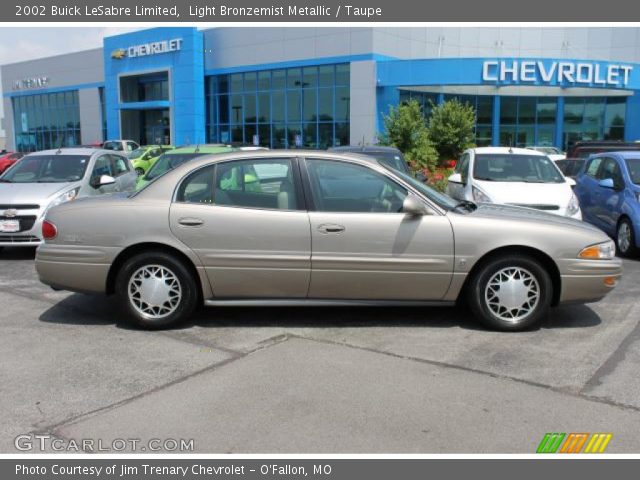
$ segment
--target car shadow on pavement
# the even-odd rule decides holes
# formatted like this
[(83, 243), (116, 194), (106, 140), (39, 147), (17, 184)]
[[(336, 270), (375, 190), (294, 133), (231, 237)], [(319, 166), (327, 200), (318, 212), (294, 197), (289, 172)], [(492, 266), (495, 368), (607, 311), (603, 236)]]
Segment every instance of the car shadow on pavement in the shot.
[[(190, 320), (174, 329), (188, 329), (194, 326), (205, 328), (235, 327), (240, 328), (280, 327), (290, 328), (405, 327), (448, 328), (456, 327), (469, 330), (484, 330), (466, 307), (262, 307), (215, 307), (199, 309)], [(72, 325), (106, 325), (113, 324), (122, 329), (138, 329), (123, 317), (113, 298), (99, 295), (72, 294), (51, 307), (39, 316), (42, 322)], [(599, 315), (586, 305), (569, 305), (551, 309), (549, 316), (540, 327), (544, 329), (573, 328), (593, 327), (603, 323)]]
[(0, 262), (4, 260), (29, 260), (33, 261), (35, 258), (36, 247), (22, 247), (18, 248), (10, 247), (5, 247), (0, 249)]

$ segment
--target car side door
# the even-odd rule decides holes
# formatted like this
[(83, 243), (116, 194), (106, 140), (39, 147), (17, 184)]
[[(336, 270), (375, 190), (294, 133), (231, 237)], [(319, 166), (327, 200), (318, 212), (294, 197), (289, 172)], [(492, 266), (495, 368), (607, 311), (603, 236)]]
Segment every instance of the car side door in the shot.
[(601, 157), (597, 157), (587, 160), (587, 164), (583, 172), (578, 175), (576, 179), (576, 186), (574, 189), (579, 201), (583, 215), (584, 220), (590, 223), (594, 224), (598, 223), (596, 212), (597, 208), (597, 194), (599, 188), (597, 177), (603, 158)]
[(624, 199), (622, 193), (624, 189), (624, 181), (620, 166), (615, 158), (609, 156), (604, 158), (598, 174), (598, 180), (612, 180), (613, 188), (606, 187), (599, 184), (596, 198), (598, 204), (596, 214), (604, 230), (612, 235), (615, 234), (617, 224), (620, 214), (621, 205)]
[(104, 175), (115, 178), (113, 175), (113, 163), (110, 154), (99, 154), (94, 161), (88, 183), (89, 183), (89, 187), (87, 190), (89, 195), (96, 195), (112, 193), (116, 192), (116, 184), (114, 183), (106, 185), (99, 185), (100, 178)]
[(466, 199), (466, 186), (468, 182), (470, 161), (470, 153), (464, 152), (456, 164), (455, 173), (460, 174), (460, 182), (454, 181), (449, 181), (448, 186), (448, 195), (457, 200), (462, 200)]
[(452, 227), (447, 217), (434, 211), (432, 215), (414, 216), (403, 213), (403, 203), (410, 190), (389, 175), (364, 165), (340, 160), (313, 158), (305, 158), (303, 176), (307, 190), (306, 198), (311, 199), (309, 212), (312, 245), (310, 298), (323, 299), (420, 300), (440, 300), (447, 293), (452, 276), (454, 255)]
[(133, 191), (135, 188), (135, 184), (137, 180), (137, 175), (134, 171), (130, 163), (130, 161), (125, 155), (119, 155), (114, 153), (110, 155), (112, 164), (112, 175), (116, 181), (114, 191)]
[(307, 296), (310, 277), (311, 237), (308, 217), (300, 185), (300, 178), (296, 158), (263, 158), (231, 160), (196, 169), (181, 181), (170, 210), (170, 226), (173, 234), (194, 251), (201, 260), (216, 298), (303, 298)]

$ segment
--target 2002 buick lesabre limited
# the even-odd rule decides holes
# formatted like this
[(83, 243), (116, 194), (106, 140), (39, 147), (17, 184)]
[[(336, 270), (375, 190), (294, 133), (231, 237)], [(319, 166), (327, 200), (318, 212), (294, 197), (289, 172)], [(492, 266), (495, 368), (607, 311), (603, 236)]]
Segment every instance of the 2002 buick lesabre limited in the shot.
[(81, 199), (50, 209), (43, 224), (44, 242), (37, 251), (36, 266), (41, 281), (58, 289), (115, 294), (128, 316), (144, 328), (169, 327), (188, 318), (198, 305), (390, 305), (451, 304), (464, 299), (486, 327), (503, 330), (522, 330), (539, 324), (551, 306), (564, 302), (593, 302), (612, 291), (621, 274), (621, 262), (615, 258), (615, 245), (603, 232), (585, 223), (527, 208), (458, 202), (371, 158), (357, 155), (306, 151), (264, 151), (207, 156), (182, 165), (158, 178), (137, 193), (114, 194), (101, 199)]

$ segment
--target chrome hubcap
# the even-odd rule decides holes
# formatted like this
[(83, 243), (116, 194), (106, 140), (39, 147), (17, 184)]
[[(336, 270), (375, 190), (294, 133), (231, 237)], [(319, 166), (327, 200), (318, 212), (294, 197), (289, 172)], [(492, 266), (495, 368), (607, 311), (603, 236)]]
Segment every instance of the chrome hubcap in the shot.
[(160, 319), (169, 315), (175, 311), (179, 305), (181, 300), (182, 294), (180, 282), (174, 273), (166, 267), (159, 265), (147, 265), (136, 270), (129, 280), (128, 291), (129, 299), (132, 305), (144, 318), (151, 319)]
[(625, 252), (629, 249), (631, 242), (631, 230), (627, 222), (623, 222), (625, 223), (621, 223), (618, 232), (618, 246), (621, 251)]
[(499, 271), (492, 276), (487, 284), (485, 291), (485, 300), (486, 304), (494, 315), (502, 320), (515, 323), (523, 319), (536, 309), (540, 296), (540, 289), (537, 279), (526, 269), (519, 267), (508, 267)]

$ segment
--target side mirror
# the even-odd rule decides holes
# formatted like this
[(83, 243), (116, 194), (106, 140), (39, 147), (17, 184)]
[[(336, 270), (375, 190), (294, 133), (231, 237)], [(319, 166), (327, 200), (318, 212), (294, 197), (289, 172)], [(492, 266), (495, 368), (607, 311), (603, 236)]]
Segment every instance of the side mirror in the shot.
[(417, 180), (422, 183), (426, 182), (428, 178), (427, 177), (424, 173), (420, 172), (417, 172), (415, 176), (416, 180)]
[(599, 186), (604, 188), (613, 189), (614, 189), (614, 182), (612, 178), (606, 178), (608, 179), (603, 179), (599, 181)]
[(455, 173), (451, 175), (450, 175), (448, 179), (449, 182), (451, 183), (455, 183), (462, 184), (463, 182), (462, 175), (459, 173)]
[(570, 187), (574, 187), (576, 185), (576, 181), (572, 178), (570, 177), (566, 177), (566, 182)]
[(102, 175), (99, 177), (97, 177), (91, 181), (91, 186), (95, 189), (97, 189), (103, 186), (115, 184), (116, 179), (108, 175)]
[(407, 214), (413, 216), (418, 216), (427, 215), (431, 214), (431, 211), (419, 198), (412, 194), (410, 194), (404, 199), (403, 204), (402, 211)]

